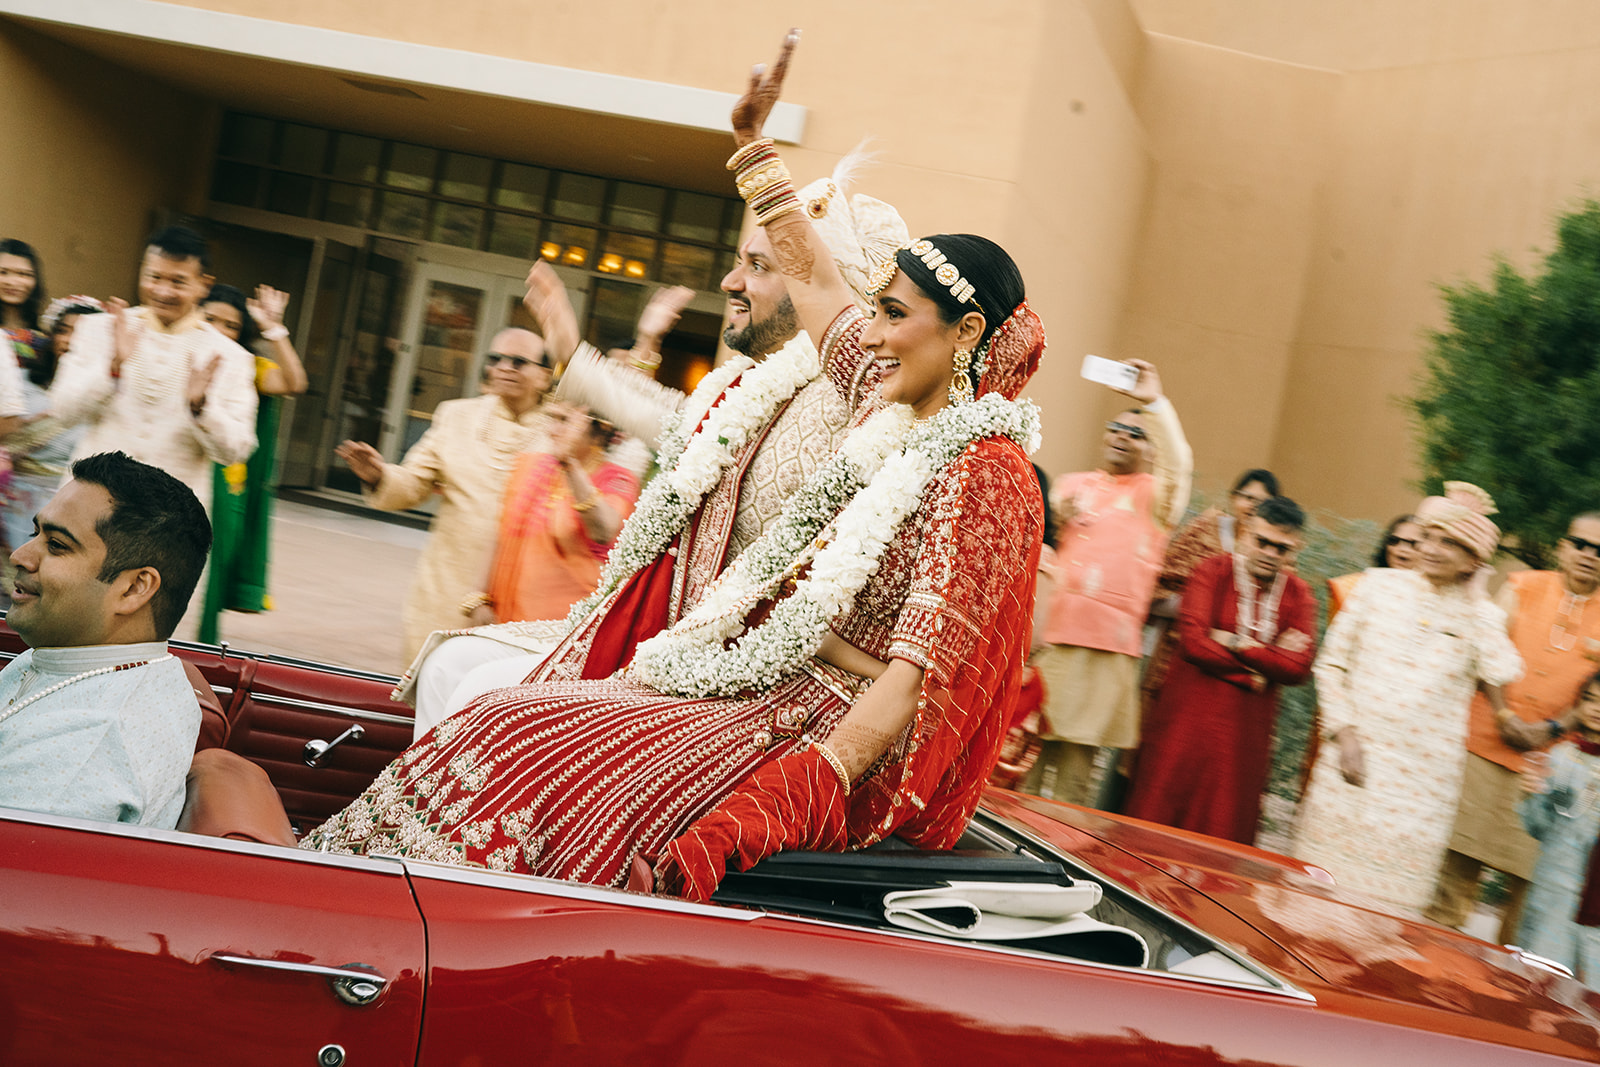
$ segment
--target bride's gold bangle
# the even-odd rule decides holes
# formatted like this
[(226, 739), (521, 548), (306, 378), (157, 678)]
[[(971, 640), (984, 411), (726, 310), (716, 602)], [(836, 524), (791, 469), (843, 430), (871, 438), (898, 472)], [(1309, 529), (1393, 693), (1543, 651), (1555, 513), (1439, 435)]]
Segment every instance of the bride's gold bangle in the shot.
[(822, 742), (813, 742), (812, 745), (832, 767), (838, 777), (844, 795), (848, 797), (851, 791), (851, 784), (849, 776), (840, 758)]

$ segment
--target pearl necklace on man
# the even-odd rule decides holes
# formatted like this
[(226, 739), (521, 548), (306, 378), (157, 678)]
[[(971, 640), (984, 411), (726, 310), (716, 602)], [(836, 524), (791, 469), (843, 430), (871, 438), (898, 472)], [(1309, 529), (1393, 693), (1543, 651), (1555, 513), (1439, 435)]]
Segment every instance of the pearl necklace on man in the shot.
[(172, 653), (168, 653), (153, 659), (106, 666), (79, 673), (54, 684), (24, 698), (19, 702), (14, 696), (0, 715), (0, 723), (4, 722), (32, 704), (75, 683), (95, 676), (113, 673), (163, 662), (173, 659)]

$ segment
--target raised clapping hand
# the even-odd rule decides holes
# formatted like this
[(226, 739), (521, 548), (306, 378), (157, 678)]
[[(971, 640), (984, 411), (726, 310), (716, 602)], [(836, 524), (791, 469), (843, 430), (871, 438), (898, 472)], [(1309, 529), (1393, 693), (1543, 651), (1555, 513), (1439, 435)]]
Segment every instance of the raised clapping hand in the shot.
[(282, 325), (290, 294), (266, 285), (258, 285), (254, 298), (247, 300), (247, 308), (260, 329), (264, 331), (273, 325)]
[(222, 356), (218, 355), (202, 365), (192, 366), (189, 375), (186, 393), (188, 403), (193, 414), (198, 415), (205, 405), (208, 389), (220, 365)]
[(736, 144), (741, 147), (761, 138), (765, 121), (780, 97), (789, 62), (800, 37), (799, 28), (791, 28), (786, 35), (778, 57), (769, 70), (764, 63), (753, 66), (747, 91), (735, 104), (731, 116)]
[(1151, 404), (1163, 396), (1161, 380), (1155, 366), (1147, 361), (1138, 359), (1130, 359), (1125, 362), (1139, 370), (1139, 376), (1132, 388), (1127, 390), (1117, 390), (1145, 405)]
[(336, 447), (336, 455), (346, 462), (352, 472), (366, 485), (375, 486), (381, 481), (384, 468), (384, 463), (380, 454), (371, 445), (361, 442), (346, 440)]
[(695, 291), (682, 285), (659, 289), (653, 294), (639, 318), (637, 328), (638, 337), (658, 340), (666, 336), (677, 323), (683, 311), (695, 296)]
[(132, 355), (144, 331), (143, 323), (130, 313), (128, 302), (118, 297), (110, 297), (105, 302), (106, 312), (113, 316), (113, 353), (110, 365), (110, 373), (113, 378), (118, 377), (125, 360)]

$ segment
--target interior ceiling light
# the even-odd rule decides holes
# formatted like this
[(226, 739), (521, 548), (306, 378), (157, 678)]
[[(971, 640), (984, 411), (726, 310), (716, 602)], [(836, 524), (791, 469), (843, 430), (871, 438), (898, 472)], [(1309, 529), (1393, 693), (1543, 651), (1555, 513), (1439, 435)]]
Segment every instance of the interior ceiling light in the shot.
[(347, 84), (361, 91), (382, 95), (411, 98), (420, 100), (425, 99), (422, 95), (411, 89), (404, 86), (375, 81), (347, 77), (341, 79)]

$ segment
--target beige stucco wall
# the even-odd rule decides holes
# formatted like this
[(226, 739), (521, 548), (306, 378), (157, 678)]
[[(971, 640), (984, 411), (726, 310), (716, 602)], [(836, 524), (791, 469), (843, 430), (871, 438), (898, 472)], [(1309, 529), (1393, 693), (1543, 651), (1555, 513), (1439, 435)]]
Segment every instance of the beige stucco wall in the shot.
[(208, 110), (201, 102), (10, 23), (0, 22), (0, 142), (9, 146), (0, 199), (0, 235), (23, 239), (40, 251), (51, 296), (78, 292), (132, 297), (139, 256), (157, 207), (195, 207), (197, 187), (206, 168)]
[[(1161, 172), (1139, 258), (1143, 269), (1166, 277), (1136, 289), (1123, 334), (1131, 346), (1161, 326), (1161, 311), (1203, 287), (1181, 277), (1185, 260), (1220, 274), (1263, 281), (1260, 306), (1234, 305), (1215, 317), (1247, 337), (1233, 360), (1224, 341), (1195, 328), (1172, 338), (1173, 394), (1225, 406), (1228, 418), (1201, 412), (1188, 418), (1200, 464), (1214, 484), (1240, 468), (1262, 461), (1283, 475), (1287, 491), (1308, 503), (1350, 515), (1384, 519), (1414, 503), (1415, 446), (1401, 398), (1414, 390), (1428, 331), (1443, 322), (1438, 283), (1485, 278), (1497, 253), (1526, 268), (1552, 243), (1552, 219), (1600, 186), (1600, 7), (1566, 0), (1295, 0), (1133, 0), (1151, 42), (1142, 110)], [(1167, 182), (1181, 129), (1216, 128)], [(1190, 238), (1162, 234), (1169, 213), (1194, 230)], [(1183, 186), (1196, 180), (1215, 196), (1208, 211)], [(1231, 203), (1206, 176), (1240, 178)], [(1281, 149), (1278, 175), (1249, 165)], [(1276, 368), (1259, 344), (1278, 337)], [(1198, 378), (1218, 374), (1217, 387), (1206, 394)], [(1243, 296), (1249, 281), (1220, 285)], [(1257, 235), (1229, 234), (1236, 225)]]
[[(803, 16), (806, 32), (785, 96), (809, 109), (804, 144), (785, 152), (801, 180), (819, 175), (867, 134), (882, 157), (858, 187), (898, 205), (914, 233), (966, 230), (993, 236), (1016, 256), (1051, 334), (1051, 357), (1030, 392), (1047, 410), (1043, 464), (1053, 473), (1094, 463), (1098, 424), (1118, 403), (1076, 377), (1084, 352), (1157, 361), (1188, 428), (1204, 486), (1214, 489), (1244, 466), (1270, 465), (1305, 504), (1378, 519), (1406, 505), (1415, 473), (1409, 422), (1396, 398), (1412, 388), (1427, 330), (1440, 320), (1436, 283), (1485, 275), (1495, 252), (1530, 265), (1559, 211), (1600, 184), (1600, 7), (1584, 0), (1000, 0), (981, 11), (952, 0), (889, 4), (818, 0), (803, 12), (693, 0), (534, 5), (514, 0), (173, 0), (189, 6), (710, 89), (736, 91), (750, 62), (769, 58), (789, 19)], [(210, 139), (174, 133), (175, 126), (205, 129), (202, 103), (6, 24), (0, 27), (0, 134), (36, 147), (40, 164), (7, 178), (17, 194), (0, 199), (0, 231), (38, 234), (56, 290), (123, 285), (153, 208), (195, 205)]]

